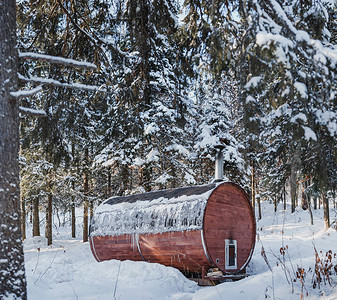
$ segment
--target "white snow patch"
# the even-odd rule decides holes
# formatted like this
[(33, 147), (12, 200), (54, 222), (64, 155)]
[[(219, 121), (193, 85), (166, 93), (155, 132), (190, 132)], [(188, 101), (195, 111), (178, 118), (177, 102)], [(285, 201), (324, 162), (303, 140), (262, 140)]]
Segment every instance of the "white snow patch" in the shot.
[(316, 112), (316, 116), (320, 124), (326, 126), (331, 136), (337, 135), (337, 113), (332, 111), (323, 111), (319, 109)]
[(158, 150), (156, 149), (152, 149), (146, 156), (146, 162), (150, 163), (153, 162), (158, 162), (160, 158), (159, 157), (160, 154)]
[(136, 159), (135, 157), (133, 164), (134, 166), (138, 166), (139, 167), (144, 165), (145, 164), (145, 160), (142, 159), (138, 157)]
[(296, 82), (295, 81), (294, 86), (300, 94), (302, 98), (308, 98), (307, 92), (307, 88), (305, 84), (300, 82)]
[[(303, 299), (319, 300), (324, 299), (328, 300), (337, 299), (337, 276), (333, 270), (330, 278), (334, 281), (331, 286), (322, 282), (320, 288), (313, 289), (312, 283), (315, 267), (315, 247), (321, 256), (331, 249), (336, 254), (337, 233), (335, 229), (324, 230), (323, 208), (313, 211), (314, 225), (310, 225), (309, 213), (298, 207), (294, 213), (290, 213), (290, 199), (284, 212), (282, 202), (278, 206), (278, 211), (274, 213), (273, 205), (267, 201), (261, 203), (262, 219), (257, 221), (257, 236), (255, 249), (252, 259), (247, 268), (248, 278), (234, 282), (225, 282), (216, 286), (199, 288), (194, 282), (188, 280), (176, 269), (153, 263), (110, 260), (98, 263), (91, 253), (89, 244), (81, 241), (82, 233), (78, 231), (78, 239), (71, 238), (70, 219), (65, 227), (57, 227), (53, 235), (53, 246), (42, 245), (39, 252), (31, 237), (31, 224), (27, 224), (28, 239), (24, 242), (25, 262), (27, 281), (28, 299), (42, 299), (57, 300), (61, 299), (110, 300), (114, 299), (125, 300), (135, 299), (140, 300), (197, 300), (242, 299), (253, 300), (276, 299), (299, 300), (302, 292), (302, 284), (300, 280), (295, 280), (297, 267), (304, 268), (306, 273), (303, 283), (304, 289), (309, 295)], [(337, 214), (330, 202), (330, 212), (331, 222), (336, 225)], [(82, 214), (77, 214), (77, 229), (82, 227)], [(261, 254), (262, 246), (272, 271), (271, 272)], [(285, 272), (279, 260), (284, 261), (286, 267), (289, 271), (286, 278)], [(284, 257), (280, 254), (280, 247), (287, 247)], [(333, 266), (337, 264), (336, 258), (332, 257)], [(77, 213), (83, 213), (82, 207)]]
[(251, 102), (254, 103), (256, 102), (255, 98), (254, 98), (251, 96), (247, 96), (245, 101), (247, 105), (248, 104)]
[(306, 140), (309, 141), (311, 139), (315, 141), (317, 141), (317, 137), (314, 131), (310, 128), (306, 126), (302, 126), (302, 127), (304, 130), (304, 135)]
[(191, 184), (193, 185), (197, 183), (194, 177), (195, 176), (190, 175), (192, 174), (186, 173), (184, 177), (184, 181), (185, 179), (186, 183)]
[(157, 124), (153, 123), (149, 124), (149, 125), (145, 127), (144, 134), (146, 135), (150, 135), (155, 133), (159, 131), (160, 131), (160, 129)]
[(245, 89), (249, 89), (251, 87), (257, 87), (262, 78), (262, 76), (255, 76), (251, 78), (244, 87)]
[[(116, 161), (116, 159), (114, 158), (110, 159), (109, 159), (103, 163), (102, 162), (102, 166), (107, 167), (112, 166)], [(98, 163), (100, 163), (99, 161)]]
[(156, 179), (155, 182), (157, 184), (166, 184), (171, 178), (172, 180), (172, 176), (168, 175), (170, 174), (165, 173), (163, 174)]
[(290, 120), (290, 122), (295, 123), (299, 120), (301, 120), (305, 123), (307, 122), (307, 118), (305, 114), (303, 113), (298, 113), (297, 115), (293, 116)]
[(208, 148), (211, 146), (218, 145), (219, 143), (219, 137), (215, 135), (212, 134), (211, 131), (210, 127), (206, 124), (204, 123), (200, 126), (202, 129), (202, 130), (199, 136), (199, 138), (200, 140), (196, 143), (194, 147), (197, 149), (203, 149)]
[(187, 148), (179, 144), (173, 144), (173, 145), (167, 148), (167, 150), (173, 150), (177, 152), (182, 155), (186, 156), (190, 155), (190, 153)]

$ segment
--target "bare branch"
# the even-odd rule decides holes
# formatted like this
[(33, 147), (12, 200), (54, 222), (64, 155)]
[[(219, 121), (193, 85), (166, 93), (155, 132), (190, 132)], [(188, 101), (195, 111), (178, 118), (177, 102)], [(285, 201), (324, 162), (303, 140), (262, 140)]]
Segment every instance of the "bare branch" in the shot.
[(101, 46), (103, 45), (108, 46), (111, 51), (113, 51), (114, 55), (124, 57), (125, 55), (124, 53), (115, 47), (110, 43), (96, 35), (89, 27), (90, 33), (82, 28), (72, 16), (72, 15), (66, 8), (62, 3), (60, 0), (57, 0), (57, 2), (61, 8), (68, 17), (71, 23), (91, 41), (92, 41), (95, 46), (99, 48), (105, 57), (107, 63), (110, 65), (109, 59), (107, 57), (104, 50)]
[(30, 90), (24, 90), (13, 92), (10, 93), (12, 97), (19, 99), (20, 98), (29, 97), (34, 95), (43, 90), (42, 86), (39, 86)]
[(20, 74), (18, 74), (19, 79), (27, 82), (31, 82), (38, 83), (44, 85), (49, 85), (73, 89), (78, 89), (90, 91), (106, 93), (107, 90), (104, 86), (100, 87), (91, 85), (87, 85), (78, 83), (72, 83), (70, 84), (61, 82), (53, 79), (37, 77), (33, 77), (27, 78)]
[(98, 68), (95, 64), (87, 62), (79, 61), (77, 60), (64, 58), (62, 57), (47, 55), (40, 54), (32, 52), (19, 52), (19, 58), (29, 59), (36, 60), (43, 60), (51, 63), (64, 65), (73, 67), (89, 69), (95, 70)]
[(74, 26), (85, 35), (92, 41), (95, 45), (99, 43), (97, 42), (101, 42), (101, 41), (93, 37), (86, 31), (79, 26), (75, 20), (74, 21), (71, 15), (68, 11), (63, 5), (61, 1), (57, 0), (57, 2), (61, 8), (66, 14), (69, 18), (69, 19)]
[(46, 112), (42, 110), (38, 110), (24, 107), (20, 106), (19, 108), (20, 112), (26, 115), (36, 116), (41, 117), (46, 117), (47, 115), (47, 113)]

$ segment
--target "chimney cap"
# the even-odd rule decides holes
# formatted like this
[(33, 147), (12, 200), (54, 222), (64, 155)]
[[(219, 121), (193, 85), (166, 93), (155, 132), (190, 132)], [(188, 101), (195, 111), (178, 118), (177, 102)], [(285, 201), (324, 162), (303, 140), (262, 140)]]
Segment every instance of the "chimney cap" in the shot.
[(222, 144), (218, 144), (214, 146), (214, 148), (220, 151), (222, 151), (226, 146)]

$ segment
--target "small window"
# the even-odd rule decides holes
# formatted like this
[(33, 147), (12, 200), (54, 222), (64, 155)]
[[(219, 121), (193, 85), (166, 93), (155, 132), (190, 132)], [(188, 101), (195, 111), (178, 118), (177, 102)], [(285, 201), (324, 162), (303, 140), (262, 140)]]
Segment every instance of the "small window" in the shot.
[(225, 242), (225, 269), (229, 269), (227, 270), (233, 269), (237, 269), (237, 241), (235, 240), (226, 239)]

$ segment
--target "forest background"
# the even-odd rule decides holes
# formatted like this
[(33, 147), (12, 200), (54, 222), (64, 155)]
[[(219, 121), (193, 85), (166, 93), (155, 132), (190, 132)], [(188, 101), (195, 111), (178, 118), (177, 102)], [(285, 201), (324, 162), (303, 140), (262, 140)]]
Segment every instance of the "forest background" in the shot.
[[(209, 183), (213, 178), (213, 164), (217, 145), (223, 145), (225, 176), (245, 187), (250, 196), (258, 218), (261, 218), (260, 202), (269, 200), (276, 204), (290, 198), (292, 212), (300, 202), (304, 209), (323, 205), (326, 228), (330, 227), (329, 200), (335, 204), (335, 194), (337, 186), (337, 42), (337, 5), (335, 0), (265, 0), (261, 1), (247, 0), (232, 1), (174, 0), (53, 0), (47, 1), (17, 0), (17, 30), (20, 88), (34, 90), (30, 97), (21, 97), (20, 142), (20, 165), (23, 238), (25, 233), (26, 214), (33, 223), (33, 235), (40, 235), (41, 224), (45, 224), (45, 235), (52, 244), (52, 214), (69, 211), (72, 215), (73, 236), (77, 235), (75, 225), (75, 206), (84, 206), (83, 241), (87, 240), (89, 219), (95, 205), (108, 197), (182, 186)], [(35, 53), (95, 63), (96, 70), (83, 69), (38, 59)], [(40, 209), (46, 210), (46, 220), (39, 220)]]
[[(337, 181), (337, 157), (336, 140), (337, 126), (336, 51), (337, 17), (336, 1), (287, 1), (280, 4), (276, 1), (249, 2), (241, 1), (138, 1), (17, 1), (18, 46), (20, 55), (19, 75), (25, 88), (35, 88), (37, 82), (45, 86), (43, 91), (31, 97), (22, 98), (21, 106), (43, 110), (47, 115), (38, 118), (22, 114), (20, 126), (21, 199), (24, 210), (31, 210), (32, 221), (36, 223), (34, 235), (40, 235), (38, 210), (45, 207), (48, 213), (71, 210), (74, 215), (74, 206), (84, 205), (85, 215), (92, 214), (94, 204), (113, 196), (212, 182), (214, 170), (213, 163), (217, 145), (223, 145), (225, 175), (230, 180), (240, 183), (250, 192), (254, 206), (264, 200), (278, 202), (285, 198), (288, 185), (293, 211), (298, 202), (299, 189), (303, 192), (302, 207), (308, 208), (308, 197), (312, 197), (315, 209), (319, 198), (326, 209), (329, 197), (334, 198)], [(25, 59), (26, 52), (31, 52), (96, 63), (96, 71), (72, 68), (39, 60)], [(48, 86), (45, 78), (68, 84), (70, 88)], [(105, 92), (76, 89), (78, 83), (97, 87)], [(51, 244), (51, 224), (46, 223), (46, 234)], [(87, 222), (85, 219), (83, 239), (87, 238)], [(329, 216), (325, 224), (329, 228)]]

